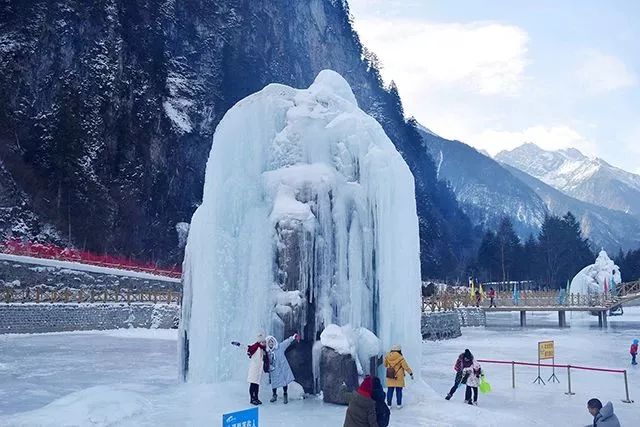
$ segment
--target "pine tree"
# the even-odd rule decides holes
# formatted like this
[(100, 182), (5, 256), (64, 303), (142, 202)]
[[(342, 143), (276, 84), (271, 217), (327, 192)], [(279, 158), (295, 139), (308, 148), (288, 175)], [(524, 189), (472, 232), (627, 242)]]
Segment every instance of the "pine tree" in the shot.
[(509, 281), (519, 276), (520, 267), (518, 264), (520, 260), (522, 250), (520, 241), (513, 228), (511, 220), (507, 217), (503, 217), (501, 221), (496, 235), (499, 253), (498, 254), (500, 261), (501, 277), (503, 282)]

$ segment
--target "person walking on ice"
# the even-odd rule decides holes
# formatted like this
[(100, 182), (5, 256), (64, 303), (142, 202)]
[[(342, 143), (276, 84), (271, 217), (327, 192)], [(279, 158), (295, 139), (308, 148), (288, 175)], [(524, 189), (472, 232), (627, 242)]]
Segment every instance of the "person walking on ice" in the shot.
[(291, 344), (295, 341), (300, 342), (300, 337), (297, 333), (278, 344), (277, 338), (271, 336), (267, 336), (266, 341), (266, 345), (269, 361), (269, 378), (273, 394), (270, 402), (274, 403), (278, 400), (277, 391), (278, 388), (283, 388), (283, 403), (288, 404), (288, 385), (293, 382), (295, 378), (287, 359), (285, 353)]
[(454, 365), (454, 370), (456, 374), (454, 381), (454, 384), (445, 398), (446, 400), (450, 400), (451, 398), (457, 390), (460, 384), (466, 382), (463, 379), (463, 370), (468, 367), (472, 366), (473, 360), (473, 356), (469, 350), (465, 348), (465, 351), (459, 355)]
[(630, 348), (630, 352), (632, 359), (631, 363), (632, 365), (636, 365), (638, 364), (636, 360), (637, 355), (638, 351), (638, 339), (634, 339)]
[(477, 405), (478, 395), (478, 388), (480, 383), (480, 379), (482, 372), (480, 364), (472, 357), (471, 365), (463, 369), (463, 378), (466, 377), (466, 381), (465, 402), (471, 405)]
[(256, 342), (248, 346), (247, 355), (250, 359), (247, 380), (249, 384), (250, 403), (253, 405), (261, 405), (262, 403), (259, 399), (259, 386), (261, 382), (263, 372), (268, 370), (268, 359), (266, 351), (266, 342), (263, 334), (258, 334)]
[(386, 368), (387, 398), (387, 405), (391, 408), (394, 390), (396, 394), (397, 408), (402, 409), (403, 389), (405, 386), (405, 376), (407, 372), (413, 380), (413, 373), (402, 353), (400, 345), (394, 345), (384, 359), (384, 365)]

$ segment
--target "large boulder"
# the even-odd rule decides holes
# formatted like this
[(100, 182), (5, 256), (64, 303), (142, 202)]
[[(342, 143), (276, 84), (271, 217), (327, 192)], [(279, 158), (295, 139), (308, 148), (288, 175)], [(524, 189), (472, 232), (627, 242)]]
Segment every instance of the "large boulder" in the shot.
[(315, 394), (316, 390), (314, 385), (313, 368), (312, 363), (308, 362), (312, 360), (312, 349), (313, 343), (307, 340), (304, 340), (292, 346), (286, 351), (286, 356), (295, 378), (295, 381), (302, 386), (305, 393), (310, 394)]
[(322, 391), (324, 402), (344, 405), (348, 405), (348, 393), (357, 389), (358, 385), (358, 373), (355, 361), (350, 354), (341, 354), (332, 349), (324, 346), (321, 351), (320, 362), (320, 387)]

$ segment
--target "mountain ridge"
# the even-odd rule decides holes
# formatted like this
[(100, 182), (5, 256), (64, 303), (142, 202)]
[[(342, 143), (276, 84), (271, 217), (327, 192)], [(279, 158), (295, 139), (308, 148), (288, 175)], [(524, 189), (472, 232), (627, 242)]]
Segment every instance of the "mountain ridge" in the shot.
[(494, 157), (498, 161), (516, 168), (536, 178), (562, 192), (576, 199), (593, 204), (631, 214), (640, 218), (640, 176), (611, 165), (601, 158), (586, 156), (578, 150), (573, 148), (552, 151), (543, 149), (532, 143), (527, 143), (511, 150), (503, 150)]

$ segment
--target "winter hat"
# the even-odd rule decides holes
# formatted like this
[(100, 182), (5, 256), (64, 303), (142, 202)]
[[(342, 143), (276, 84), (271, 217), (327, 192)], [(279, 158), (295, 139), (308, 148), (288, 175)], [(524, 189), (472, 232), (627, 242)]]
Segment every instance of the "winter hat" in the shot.
[(357, 390), (358, 393), (368, 398), (371, 398), (373, 386), (372, 379), (370, 376), (366, 376), (361, 384)]
[(639, 342), (639, 340), (638, 339), (634, 339), (633, 341), (634, 342), (632, 343), (637, 345)]
[(266, 337), (266, 344), (268, 349), (272, 350), (276, 350), (278, 347), (278, 343), (277, 339), (273, 336), (270, 335)]
[(265, 340), (264, 334), (260, 333), (259, 333), (256, 340), (257, 342), (261, 342)]
[(463, 352), (463, 357), (466, 359), (473, 359), (473, 356), (469, 349), (465, 349), (464, 354)]
[(401, 350), (401, 346), (397, 344), (391, 347), (391, 351), (395, 351), (400, 352)]

